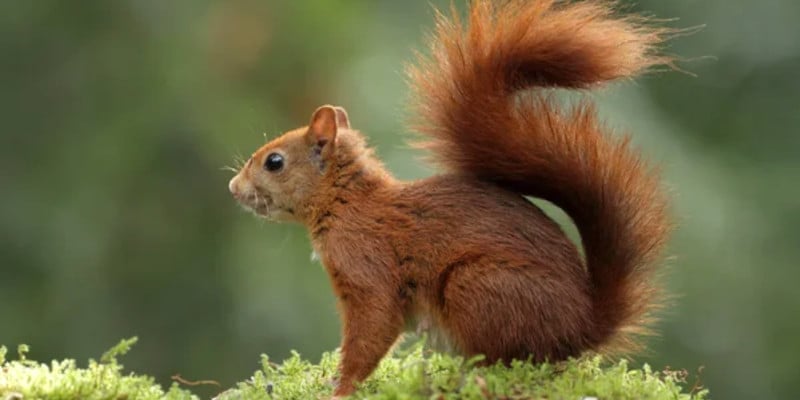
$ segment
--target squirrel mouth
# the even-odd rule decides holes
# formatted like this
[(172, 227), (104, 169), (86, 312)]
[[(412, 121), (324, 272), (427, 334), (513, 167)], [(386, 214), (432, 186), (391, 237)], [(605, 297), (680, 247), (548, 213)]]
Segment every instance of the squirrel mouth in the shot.
[(242, 196), (237, 199), (241, 206), (259, 216), (265, 217), (269, 218), (271, 209), (275, 208), (273, 202), (270, 196), (256, 192), (252, 192), (252, 193)]

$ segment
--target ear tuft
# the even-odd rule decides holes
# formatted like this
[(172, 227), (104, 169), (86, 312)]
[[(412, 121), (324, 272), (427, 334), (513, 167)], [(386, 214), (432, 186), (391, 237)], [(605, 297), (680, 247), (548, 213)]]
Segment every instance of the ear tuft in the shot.
[(350, 124), (347, 112), (343, 107), (336, 106), (334, 107), (336, 114), (336, 120), (338, 128), (350, 129)]

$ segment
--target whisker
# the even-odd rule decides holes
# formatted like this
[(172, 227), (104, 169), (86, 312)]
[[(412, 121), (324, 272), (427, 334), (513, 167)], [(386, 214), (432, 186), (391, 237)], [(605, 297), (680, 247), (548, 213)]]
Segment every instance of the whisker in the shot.
[(229, 166), (226, 165), (226, 166), (221, 167), (220, 170), (225, 171), (229, 171), (234, 173), (238, 173), (239, 171), (239, 170), (233, 167)]
[(243, 168), (246, 163), (246, 162), (245, 158), (241, 155), (242, 154), (237, 152), (234, 156), (234, 162), (235, 164), (238, 168), (239, 169)]

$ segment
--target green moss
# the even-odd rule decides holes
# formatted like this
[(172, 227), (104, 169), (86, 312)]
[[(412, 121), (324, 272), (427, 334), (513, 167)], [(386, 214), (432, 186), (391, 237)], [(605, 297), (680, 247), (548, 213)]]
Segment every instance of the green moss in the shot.
[[(600, 357), (579, 359), (557, 364), (534, 365), (526, 362), (516, 362), (511, 366), (472, 367), (477, 359), (468, 360), (436, 353), (428, 354), (417, 344), (411, 350), (393, 357), (387, 357), (353, 397), (357, 399), (481, 399), (489, 398), (514, 399), (542, 398), (551, 399), (575, 399), (596, 397), (602, 399), (705, 399), (708, 391), (702, 390), (691, 394), (684, 391), (686, 373), (680, 372), (654, 372), (647, 366), (641, 369), (630, 369), (625, 361), (602, 368)], [(267, 356), (262, 356), (262, 367), (251, 379), (220, 395), (220, 399), (310, 399), (330, 394), (339, 354), (325, 352), (319, 364), (312, 364), (295, 353), (280, 365), (272, 363)]]
[[(642, 369), (630, 369), (625, 361), (603, 367), (600, 357), (578, 359), (562, 363), (533, 365), (525, 362), (516, 362), (511, 366), (473, 367), (476, 361), (424, 351), (421, 343), (384, 360), (353, 397), (359, 399), (480, 399), (490, 398), (511, 399), (578, 399), (595, 397), (599, 399), (705, 399), (708, 394), (705, 389), (689, 393), (684, 389), (686, 374), (673, 371), (655, 372), (645, 365)], [(77, 399), (195, 399), (194, 395), (174, 384), (166, 393), (151, 377), (123, 373), (122, 365), (116, 360), (135, 344), (135, 338), (122, 342), (104, 354), (100, 362), (90, 360), (87, 368), (77, 368), (74, 360), (54, 361), (48, 365), (26, 360), (27, 348), (20, 346), (18, 360), (6, 361), (6, 348), (0, 348), (0, 400), (15, 398)], [(338, 352), (324, 353), (319, 364), (313, 364), (295, 353), (281, 364), (274, 364), (266, 355), (262, 355), (261, 366), (251, 378), (220, 394), (219, 400), (248, 399), (308, 399), (323, 398), (330, 395), (338, 361)]]
[(0, 400), (25, 399), (83, 399), (148, 400), (163, 399), (180, 400), (197, 399), (191, 393), (174, 385), (165, 392), (160, 385), (156, 384), (152, 377), (132, 374), (123, 374), (123, 366), (117, 362), (117, 357), (125, 354), (136, 341), (136, 337), (122, 341), (104, 354), (99, 362), (90, 359), (86, 368), (79, 368), (74, 360), (53, 361), (49, 364), (40, 363), (27, 359), (26, 354), (29, 350), (25, 344), (18, 347), (18, 360), (6, 360), (7, 350), (4, 346), (0, 348)]

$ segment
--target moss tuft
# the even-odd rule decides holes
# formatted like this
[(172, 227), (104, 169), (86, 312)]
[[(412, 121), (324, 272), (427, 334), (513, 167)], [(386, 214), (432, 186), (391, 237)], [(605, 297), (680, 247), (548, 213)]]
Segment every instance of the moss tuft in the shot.
[(197, 399), (197, 397), (173, 384), (166, 392), (149, 376), (130, 374), (123, 374), (123, 367), (115, 357), (125, 354), (136, 341), (136, 337), (122, 341), (103, 355), (100, 362), (89, 360), (87, 368), (79, 368), (74, 360), (53, 361), (49, 364), (41, 363), (27, 359), (28, 345), (19, 345), (18, 360), (6, 360), (6, 347), (0, 348), (0, 400), (18, 399), (104, 399), (127, 400), (154, 400), (159, 399), (182, 400)]
[[(647, 364), (641, 369), (630, 369), (626, 361), (603, 367), (601, 357), (588, 357), (555, 364), (534, 364), (518, 361), (507, 367), (500, 365), (485, 367), (473, 367), (480, 358), (470, 359), (426, 352), (420, 343), (402, 354), (385, 358), (373, 374), (352, 397), (356, 399), (511, 399), (578, 399), (587, 398), (610, 399), (706, 399), (709, 391), (696, 389), (691, 393), (685, 391), (686, 373), (678, 371), (653, 372)], [(267, 356), (262, 356), (262, 367), (248, 380), (221, 394), (219, 400), (248, 399), (307, 399), (324, 397), (331, 394), (339, 353), (324, 353), (319, 364), (313, 364), (302, 359), (299, 354), (292, 352), (292, 356), (279, 365), (271, 362)]]

